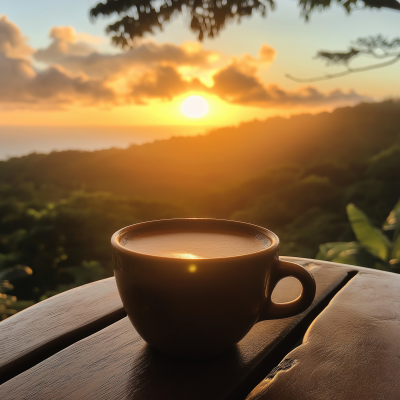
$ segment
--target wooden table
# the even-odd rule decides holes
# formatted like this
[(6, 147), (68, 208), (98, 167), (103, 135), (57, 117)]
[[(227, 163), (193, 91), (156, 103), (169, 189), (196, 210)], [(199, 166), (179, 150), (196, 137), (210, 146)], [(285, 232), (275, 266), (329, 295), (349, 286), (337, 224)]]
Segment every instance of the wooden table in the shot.
[[(263, 400), (279, 399), (322, 400), (400, 400), (400, 275), (357, 267), (305, 259), (281, 257), (302, 264), (312, 272), (317, 282), (317, 293), (313, 305), (300, 315), (285, 319), (259, 322), (234, 349), (216, 358), (199, 362), (178, 360), (163, 355), (149, 348), (137, 334), (125, 314), (113, 278), (82, 286), (44, 301), (0, 323), (0, 400), (38, 399), (43, 400), (73, 399), (208, 400), (234, 399)], [(301, 285), (291, 277), (279, 284), (273, 295), (274, 301), (285, 302), (297, 297)]]

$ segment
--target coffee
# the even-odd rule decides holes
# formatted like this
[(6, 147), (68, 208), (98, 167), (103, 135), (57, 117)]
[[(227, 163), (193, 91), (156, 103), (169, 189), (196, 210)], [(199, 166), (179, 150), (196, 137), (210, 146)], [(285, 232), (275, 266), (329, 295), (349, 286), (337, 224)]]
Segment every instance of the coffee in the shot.
[(121, 239), (121, 244), (128, 249), (140, 253), (162, 257), (172, 258), (195, 259), (206, 259), (232, 257), (255, 253), (264, 250), (270, 246), (271, 242), (266, 236), (259, 234), (254, 234), (242, 232), (228, 231), (214, 231), (172, 230), (164, 230), (148, 233), (144, 233), (133, 236), (127, 235)]

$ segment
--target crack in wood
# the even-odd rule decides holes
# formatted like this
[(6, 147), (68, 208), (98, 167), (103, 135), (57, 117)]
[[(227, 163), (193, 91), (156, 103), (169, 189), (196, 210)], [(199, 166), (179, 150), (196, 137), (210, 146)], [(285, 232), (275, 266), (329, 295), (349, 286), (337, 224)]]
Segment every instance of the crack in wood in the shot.
[(294, 359), (288, 358), (286, 358), (277, 366), (267, 375), (266, 379), (272, 380), (278, 373), (282, 371), (286, 371), (290, 369), (298, 363), (298, 361)]

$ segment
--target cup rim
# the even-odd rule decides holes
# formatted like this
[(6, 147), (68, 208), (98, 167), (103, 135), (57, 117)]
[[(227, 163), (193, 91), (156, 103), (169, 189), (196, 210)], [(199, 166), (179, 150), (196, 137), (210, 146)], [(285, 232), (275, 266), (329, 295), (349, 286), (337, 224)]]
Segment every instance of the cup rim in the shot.
[(241, 255), (225, 257), (202, 258), (196, 259), (196, 263), (203, 263), (208, 261), (221, 260), (229, 260), (240, 259), (264, 255), (278, 251), (279, 245), (279, 239), (277, 235), (271, 231), (263, 227), (245, 222), (233, 220), (210, 218), (172, 218), (170, 219), (152, 220), (129, 225), (120, 229), (113, 234), (111, 238), (111, 244), (114, 249), (122, 252), (128, 255), (132, 255), (139, 258), (158, 260), (164, 259), (173, 260), (177, 262), (187, 262), (189, 259), (184, 259), (154, 255), (138, 252), (127, 248), (119, 242), (119, 238), (131, 230), (137, 228), (147, 225), (171, 221), (177, 223), (185, 221), (192, 221), (196, 220), (207, 221), (218, 223), (223, 223), (242, 226), (254, 231), (258, 231), (267, 236), (271, 243), (269, 246), (262, 250)]

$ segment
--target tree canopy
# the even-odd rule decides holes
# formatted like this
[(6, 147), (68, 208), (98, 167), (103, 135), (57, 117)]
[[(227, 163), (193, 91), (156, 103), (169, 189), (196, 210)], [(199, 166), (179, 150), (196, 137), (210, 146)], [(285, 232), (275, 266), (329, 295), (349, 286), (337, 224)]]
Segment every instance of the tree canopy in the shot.
[[(112, 34), (112, 40), (115, 45), (123, 47), (131, 46), (136, 38), (142, 37), (147, 33), (154, 34), (156, 29), (162, 30), (164, 25), (171, 21), (171, 19), (179, 14), (186, 14), (190, 16), (190, 29), (198, 35), (198, 39), (202, 41), (204, 37), (214, 38), (230, 21), (239, 21), (244, 17), (249, 17), (257, 13), (263, 16), (267, 14), (268, 9), (275, 10), (275, 0), (107, 0), (99, 3), (89, 11), (92, 18), (103, 16), (117, 15), (118, 19), (107, 27), (107, 33)], [(313, 12), (328, 9), (335, 3), (341, 5), (348, 13), (361, 8), (373, 8), (377, 9), (386, 8), (400, 11), (400, 2), (396, 0), (338, 0), (334, 2), (330, 0), (299, 0), (299, 5), (302, 17), (308, 20)]]
[[(273, 11), (275, 7), (275, 0), (107, 0), (98, 4), (90, 10), (90, 17), (95, 18), (102, 16), (108, 17), (117, 14), (117, 20), (106, 27), (107, 33), (112, 35), (112, 41), (115, 45), (125, 48), (133, 46), (135, 39), (140, 38), (147, 34), (154, 34), (156, 30), (160, 30), (176, 16), (182, 14), (189, 16), (191, 30), (196, 33), (200, 42), (206, 37), (213, 38), (231, 22), (238, 22), (245, 17), (250, 17), (255, 14), (266, 16), (268, 10)], [(375, 37), (361, 38), (346, 52), (319, 51), (316, 57), (326, 61), (330, 65), (342, 65), (345, 69), (338, 73), (304, 79), (286, 75), (290, 79), (301, 82), (309, 82), (341, 77), (349, 74), (387, 66), (395, 63), (400, 60), (400, 38), (388, 40), (379, 35)], [(307, 22), (313, 12), (325, 10), (331, 7), (335, 3), (344, 8), (349, 14), (356, 10), (369, 8), (374, 9), (388, 9), (400, 11), (400, 1), (394, 0), (335, 0), (299, 0), (300, 14)], [(372, 57), (379, 60), (379, 62), (356, 68), (351, 68), (350, 63), (356, 58), (361, 56)]]

